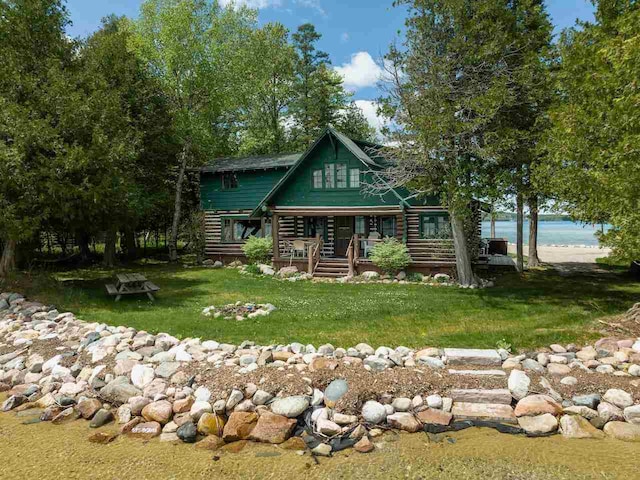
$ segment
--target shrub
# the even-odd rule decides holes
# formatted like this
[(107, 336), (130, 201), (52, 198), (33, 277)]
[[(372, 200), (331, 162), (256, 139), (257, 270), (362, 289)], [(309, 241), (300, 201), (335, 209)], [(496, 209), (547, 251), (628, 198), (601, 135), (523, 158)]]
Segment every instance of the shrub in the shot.
[(261, 263), (268, 262), (270, 258), (273, 245), (272, 238), (259, 238), (254, 236), (250, 236), (242, 247), (244, 253), (250, 263)]
[(375, 245), (370, 256), (372, 262), (387, 274), (392, 275), (406, 267), (411, 261), (407, 247), (395, 238), (389, 238)]
[(260, 268), (259, 268), (257, 264), (250, 264), (245, 267), (245, 272), (252, 274), (256, 274), (257, 275), (261, 274)]

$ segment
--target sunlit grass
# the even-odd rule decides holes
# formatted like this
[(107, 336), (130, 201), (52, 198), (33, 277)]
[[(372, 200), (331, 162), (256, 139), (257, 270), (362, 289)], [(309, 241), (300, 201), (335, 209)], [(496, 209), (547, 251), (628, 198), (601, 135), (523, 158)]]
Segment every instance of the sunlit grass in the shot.
[[(597, 335), (592, 328), (595, 319), (624, 312), (640, 296), (640, 284), (623, 275), (614, 273), (597, 276), (560, 276), (551, 271), (535, 271), (521, 277), (511, 273), (498, 278), (496, 287), (482, 290), (466, 290), (449, 287), (431, 287), (419, 285), (351, 285), (280, 282), (272, 279), (241, 275), (237, 271), (146, 264), (130, 268), (119, 268), (117, 272), (132, 271), (143, 273), (161, 288), (154, 304), (143, 297), (126, 297), (117, 303), (105, 294), (104, 285), (112, 281), (115, 271), (96, 268), (18, 278), (16, 288), (41, 301), (75, 313), (83, 320), (130, 326), (152, 332), (165, 331), (181, 337), (199, 337), (237, 343), (248, 339), (264, 344), (298, 342), (318, 344), (327, 343), (347, 347), (362, 342), (377, 345), (494, 347), (501, 338), (519, 349), (554, 343), (582, 342)], [(271, 302), (279, 309), (269, 316), (240, 322), (205, 317), (200, 314), (205, 306), (237, 302)]]

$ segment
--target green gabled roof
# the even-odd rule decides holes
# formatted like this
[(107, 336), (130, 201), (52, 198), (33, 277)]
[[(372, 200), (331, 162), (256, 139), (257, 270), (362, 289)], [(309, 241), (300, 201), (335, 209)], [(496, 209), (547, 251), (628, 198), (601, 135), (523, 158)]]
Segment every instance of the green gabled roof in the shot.
[[(387, 164), (384, 162), (376, 161), (367, 154), (358, 144), (381, 148), (381, 146), (366, 142), (354, 141), (342, 133), (329, 126), (322, 133), (314, 142), (298, 159), (289, 169), (286, 173), (257, 206), (251, 214), (252, 217), (261, 215), (263, 207), (271, 200), (279, 189), (283, 186), (320, 142), (327, 135), (332, 136), (342, 143), (350, 152), (364, 164), (369, 167), (382, 168)], [(390, 187), (390, 191), (398, 198), (400, 204), (409, 205), (400, 194)]]
[(238, 171), (261, 170), (283, 168), (287, 168), (292, 166), (298, 161), (302, 154), (298, 153), (291, 154), (282, 154), (264, 155), (235, 158), (231, 157), (215, 159), (209, 164), (201, 168), (200, 172), (207, 173), (233, 172)]

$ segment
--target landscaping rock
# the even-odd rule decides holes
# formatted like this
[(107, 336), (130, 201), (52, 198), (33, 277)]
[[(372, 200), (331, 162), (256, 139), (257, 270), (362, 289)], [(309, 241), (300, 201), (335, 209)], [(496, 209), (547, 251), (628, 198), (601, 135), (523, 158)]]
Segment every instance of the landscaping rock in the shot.
[(309, 399), (305, 396), (290, 396), (292, 397), (278, 398), (270, 405), (273, 413), (290, 418), (298, 417), (300, 415), (309, 407)]
[(505, 404), (510, 405), (512, 400), (512, 393), (507, 389), (494, 389), (490, 390), (482, 389), (454, 389), (449, 393), (454, 402), (480, 403)]
[(362, 411), (362, 415), (365, 421), (372, 424), (378, 424), (382, 423), (385, 419), (387, 415), (387, 411), (383, 405), (375, 401), (367, 401), (363, 406)]
[(88, 420), (92, 418), (102, 407), (102, 402), (95, 398), (89, 398), (81, 400), (77, 405), (77, 409), (83, 418)]
[(387, 422), (393, 427), (398, 429), (412, 433), (419, 431), (422, 427), (421, 422), (416, 419), (411, 413), (405, 412), (398, 412), (393, 414), (386, 417)]
[(368, 453), (374, 450), (375, 448), (373, 443), (365, 436), (363, 436), (354, 446), (355, 450), (361, 453)]
[(162, 400), (157, 402), (153, 402), (145, 406), (142, 410), (142, 416), (149, 422), (157, 422), (163, 425), (167, 423), (171, 420), (173, 412), (172, 405), (169, 401)]
[(560, 418), (560, 430), (564, 438), (573, 438), (577, 439), (586, 438), (604, 438), (604, 433), (596, 428), (583, 417), (575, 415), (565, 415)]
[(601, 396), (598, 394), (589, 394), (585, 395), (577, 395), (572, 398), (572, 402), (576, 405), (582, 406), (586, 406), (592, 409), (596, 409), (601, 400)]
[(531, 395), (520, 400), (515, 407), (515, 414), (517, 417), (526, 416), (536, 416), (548, 413), (554, 415), (560, 415), (563, 411), (562, 406), (555, 401), (554, 399), (547, 395)]
[(624, 417), (627, 422), (640, 425), (640, 405), (634, 405), (624, 409)]
[(110, 422), (114, 419), (112, 412), (109, 410), (101, 409), (96, 412), (91, 421), (89, 426), (92, 428), (98, 428), (103, 426)]
[(223, 417), (217, 414), (205, 412), (200, 417), (197, 424), (197, 430), (199, 434), (206, 435), (215, 435), (221, 437), (223, 436), (225, 421)]
[(187, 421), (177, 428), (176, 434), (180, 440), (186, 443), (195, 443), (197, 436), (197, 427), (193, 422)]
[(445, 412), (441, 410), (433, 409), (426, 409), (428, 410), (423, 410), (417, 413), (417, 417), (422, 423), (427, 424), (445, 425), (449, 425), (453, 417), (451, 413)]
[(100, 393), (102, 398), (111, 403), (115, 403), (119, 404), (126, 403), (132, 397), (141, 396), (142, 391), (130, 383), (127, 377), (117, 377), (103, 388)]
[(258, 420), (258, 416), (253, 412), (233, 412), (225, 425), (223, 431), (223, 440), (228, 443), (248, 439)]
[(631, 442), (640, 442), (640, 425), (633, 424), (617, 421), (608, 422), (604, 427), (604, 432), (608, 435), (619, 440)]
[(444, 348), (444, 354), (447, 359), (447, 363), (450, 365), (467, 365), (490, 366), (501, 366), (502, 360), (500, 356), (496, 350), (486, 349), (470, 349)]
[(275, 444), (280, 444), (286, 441), (290, 436), (297, 422), (295, 419), (291, 419), (284, 416), (271, 413), (267, 411), (260, 416), (255, 426), (249, 435), (249, 439), (259, 442)]
[(512, 370), (509, 377), (508, 382), (508, 387), (510, 392), (514, 399), (519, 400), (523, 399), (528, 394), (529, 388), (531, 382), (529, 377), (523, 371), (517, 370)]
[(544, 435), (556, 431), (558, 427), (558, 422), (555, 416), (549, 413), (535, 416), (523, 416), (518, 418), (518, 425), (529, 434), (534, 435)]
[(620, 408), (625, 408), (633, 405), (633, 398), (630, 394), (623, 390), (619, 389), (610, 389), (603, 395), (603, 400), (616, 406)]
[(465, 402), (454, 402), (452, 409), (452, 413), (455, 420), (479, 420), (492, 421), (504, 423), (516, 424), (517, 420), (511, 405), (501, 404), (471, 403)]
[(156, 422), (147, 422), (143, 423), (139, 423), (130, 430), (129, 435), (136, 438), (146, 439), (150, 439), (156, 437), (160, 435), (162, 430), (160, 423)]

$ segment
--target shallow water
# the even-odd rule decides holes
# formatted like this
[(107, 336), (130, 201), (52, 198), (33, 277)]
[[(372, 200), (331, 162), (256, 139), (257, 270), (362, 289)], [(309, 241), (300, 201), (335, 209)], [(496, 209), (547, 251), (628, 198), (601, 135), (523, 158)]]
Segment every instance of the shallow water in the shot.
[[(0, 413), (0, 479), (11, 479), (142, 479), (223, 478), (227, 479), (300, 478), (410, 478), (443, 479), (597, 479), (638, 478), (637, 457), (640, 453), (640, 444), (626, 443), (613, 440), (565, 440), (559, 436), (535, 439), (499, 434), (493, 430), (474, 428), (450, 434), (430, 437), (424, 434), (401, 434), (389, 433), (375, 440), (378, 448), (375, 452), (364, 455), (351, 450), (340, 452), (332, 458), (318, 458), (318, 464), (307, 454), (301, 456), (274, 446), (249, 444), (239, 453), (201, 451), (192, 445), (160, 443), (157, 439), (146, 442), (121, 436), (109, 445), (95, 445), (86, 440), (96, 430), (88, 428), (88, 422), (77, 421), (67, 425), (55, 426), (50, 423), (22, 424), (28, 417)], [(116, 426), (110, 425), (99, 430), (114, 431)]]
[[(568, 221), (540, 221), (538, 227), (538, 244), (542, 246), (545, 245), (571, 245), (598, 246), (598, 240), (595, 233), (600, 230), (600, 225), (596, 226)], [(517, 225), (515, 221), (498, 221), (496, 224), (496, 237), (501, 238), (507, 238), (510, 243), (516, 243), (516, 227)], [(490, 222), (486, 221), (482, 223), (482, 237), (486, 238), (490, 236)], [(525, 243), (528, 243), (529, 227), (529, 222), (525, 221), (523, 226)], [(608, 231), (611, 226), (605, 225), (603, 230)]]

